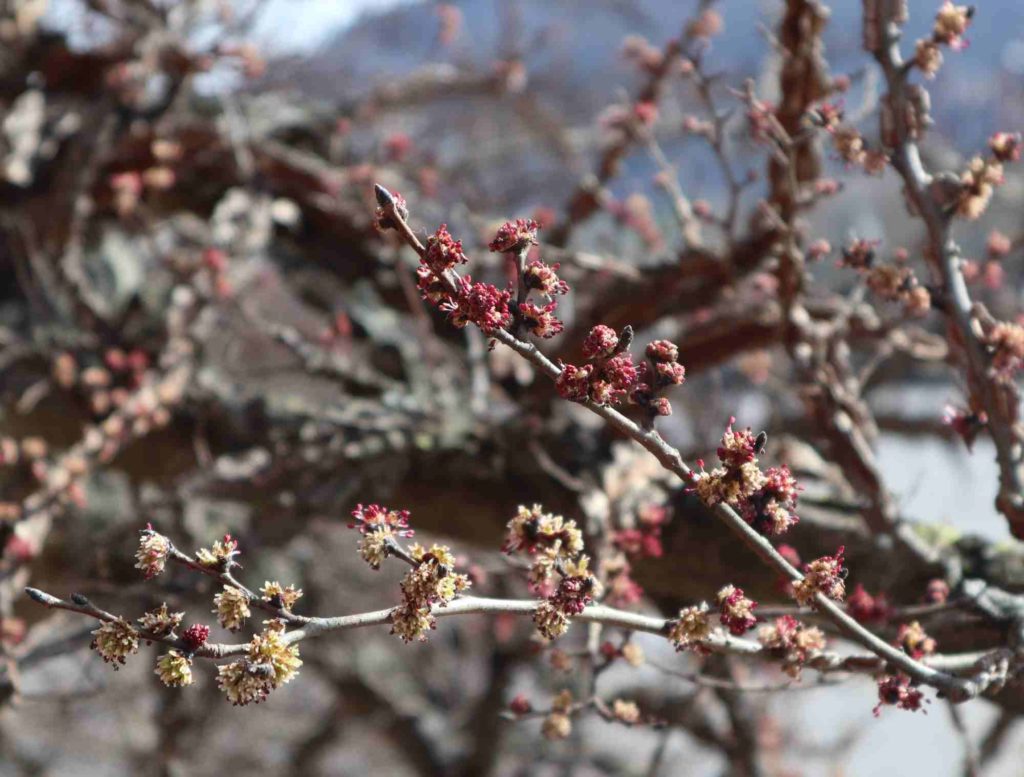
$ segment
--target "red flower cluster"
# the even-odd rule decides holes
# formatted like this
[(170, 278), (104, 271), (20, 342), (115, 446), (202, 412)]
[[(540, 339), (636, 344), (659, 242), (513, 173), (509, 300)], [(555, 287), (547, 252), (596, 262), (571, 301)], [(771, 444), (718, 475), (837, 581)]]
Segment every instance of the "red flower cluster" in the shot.
[(891, 608), (887, 598), (883, 592), (873, 597), (861, 584), (857, 584), (852, 593), (848, 596), (846, 601), (848, 614), (860, 623), (878, 623), (887, 621), (891, 613)]
[(835, 601), (842, 601), (845, 596), (845, 579), (847, 571), (844, 567), (844, 546), (840, 546), (834, 556), (824, 556), (804, 565), (804, 579), (793, 584), (793, 597), (801, 606), (810, 606), (814, 603), (815, 595), (819, 593)]
[(408, 522), (410, 514), (409, 510), (390, 510), (386, 507), (376, 504), (365, 506), (359, 503), (352, 512), (353, 521), (348, 524), (348, 528), (356, 528), (363, 536), (386, 528), (393, 536), (410, 537), (414, 535), (414, 531), (409, 527)]
[(498, 289), (493, 285), (479, 282), (473, 283), (471, 277), (467, 275), (459, 279), (457, 296), (449, 298), (440, 304), (440, 309), (447, 312), (452, 323), (459, 328), (465, 327), (468, 323), (475, 323), (486, 335), (507, 327), (511, 320), (511, 314), (508, 306), (511, 298), (510, 292)]
[(758, 604), (745, 596), (743, 590), (728, 584), (717, 593), (717, 602), (720, 613), (720, 621), (734, 636), (741, 636), (756, 625), (757, 619), (753, 612)]
[(538, 222), (532, 219), (519, 219), (507, 222), (500, 227), (495, 237), (489, 244), (489, 249), (493, 252), (514, 252), (522, 250), (528, 246), (537, 244), (536, 234), (539, 227)]
[(200, 624), (196, 624), (185, 630), (181, 635), (181, 639), (188, 653), (193, 653), (205, 644), (209, 636), (210, 630), (208, 626)]
[(557, 275), (557, 271), (560, 267), (559, 263), (549, 265), (539, 260), (535, 260), (528, 263), (523, 274), (524, 283), (527, 289), (535, 290), (550, 299), (555, 295), (566, 295), (569, 290), (568, 284)]
[(912, 711), (920, 710), (924, 701), (923, 695), (921, 691), (911, 686), (910, 678), (903, 674), (885, 675), (878, 680), (878, 695), (879, 701), (873, 710), (873, 714), (878, 717), (883, 706), (895, 706), (901, 709)]
[(580, 367), (573, 365), (562, 365), (562, 373), (556, 381), (556, 389), (565, 400), (581, 402), (589, 400), (597, 404), (615, 405), (625, 401), (645, 407), (654, 415), (670, 415), (671, 407), (666, 398), (657, 396), (658, 392), (671, 385), (678, 385), (685, 381), (685, 368), (676, 361), (679, 349), (669, 341), (655, 341), (647, 347), (648, 360), (635, 365), (628, 348), (632, 340), (632, 331), (628, 326), (618, 335), (609, 327), (600, 324), (591, 329), (583, 344), (583, 352), (589, 363)]
[(806, 626), (789, 615), (783, 615), (775, 620), (773, 624), (761, 627), (758, 632), (758, 640), (768, 652), (782, 659), (784, 671), (792, 677), (799, 677), (802, 668), (809, 658), (824, 649), (826, 643), (824, 634), (819, 628)]
[(764, 474), (765, 482), (762, 488), (741, 505), (740, 514), (760, 533), (769, 536), (781, 535), (798, 522), (799, 518), (795, 513), (798, 495), (802, 488), (796, 481), (786, 465), (769, 468)]
[(709, 507), (723, 502), (732, 506), (760, 533), (772, 536), (783, 534), (800, 520), (795, 512), (798, 494), (802, 489), (785, 466), (773, 467), (765, 472), (761, 472), (757, 458), (766, 443), (765, 434), (755, 436), (749, 428), (737, 431), (732, 428), (736, 418), (731, 418), (716, 454), (722, 465), (709, 472), (704, 470), (704, 461), (697, 461), (700, 471), (692, 474), (694, 482), (693, 489)]
[(446, 224), (442, 224), (434, 234), (426, 239), (426, 250), (422, 262), (434, 275), (442, 275), (456, 265), (466, 263), (467, 259), (462, 250), (462, 242), (454, 239), (447, 230)]
[(558, 304), (553, 301), (542, 307), (530, 302), (521, 303), (518, 308), (520, 319), (533, 335), (546, 339), (550, 338), (561, 332), (564, 328), (562, 321), (555, 317), (553, 313)]
[(661, 536), (661, 528), (668, 518), (668, 511), (666, 507), (655, 504), (649, 504), (639, 510), (637, 516), (637, 526), (633, 528), (617, 530), (613, 535), (613, 542), (618, 548), (626, 553), (634, 556), (661, 557), (663, 553), (663, 548)]

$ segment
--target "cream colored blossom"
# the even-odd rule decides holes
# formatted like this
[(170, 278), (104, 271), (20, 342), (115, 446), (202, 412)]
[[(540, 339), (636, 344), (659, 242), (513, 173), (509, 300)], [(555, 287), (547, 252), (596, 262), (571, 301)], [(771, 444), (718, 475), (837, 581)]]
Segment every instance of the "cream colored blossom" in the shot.
[(174, 649), (159, 657), (155, 673), (167, 687), (184, 687), (193, 684), (193, 677), (191, 669), (191, 660)]
[(108, 663), (113, 663), (115, 668), (126, 663), (126, 657), (137, 652), (139, 645), (139, 633), (123, 619), (112, 622), (105, 622), (96, 630), (92, 632), (94, 638), (90, 646)]
[(212, 612), (218, 615), (218, 620), (221, 626), (232, 631), (236, 631), (240, 629), (245, 621), (251, 614), (248, 597), (244, 592), (233, 586), (225, 585), (221, 593), (215, 594), (214, 601), (216, 607)]

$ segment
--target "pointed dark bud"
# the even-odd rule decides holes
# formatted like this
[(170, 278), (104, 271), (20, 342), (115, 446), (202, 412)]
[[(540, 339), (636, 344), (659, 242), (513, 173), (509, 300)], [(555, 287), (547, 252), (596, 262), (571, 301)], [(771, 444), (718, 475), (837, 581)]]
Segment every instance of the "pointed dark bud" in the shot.
[(41, 604), (48, 606), (52, 606), (55, 604), (59, 604), (59, 600), (52, 596), (38, 589), (26, 587), (25, 592), (31, 599)]
[(394, 197), (388, 190), (379, 184), (375, 184), (374, 187), (375, 196), (379, 207), (383, 208), (387, 208), (394, 205)]
[(756, 436), (754, 448), (756, 455), (759, 455), (764, 451), (768, 437), (766, 431), (762, 431)]
[(79, 606), (89, 606), (90, 602), (87, 597), (79, 593), (73, 593), (70, 598), (73, 603)]
[(634, 332), (631, 325), (625, 325), (619, 334), (619, 341), (615, 351), (617, 353), (628, 351), (634, 338)]

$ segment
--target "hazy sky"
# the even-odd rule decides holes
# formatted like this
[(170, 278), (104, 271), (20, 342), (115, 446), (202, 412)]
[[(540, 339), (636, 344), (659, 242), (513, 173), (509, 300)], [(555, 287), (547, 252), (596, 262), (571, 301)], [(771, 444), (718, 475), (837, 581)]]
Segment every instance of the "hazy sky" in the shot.
[(259, 40), (274, 53), (317, 47), (331, 34), (366, 11), (379, 10), (414, 1), (410, 0), (270, 0), (257, 30)]

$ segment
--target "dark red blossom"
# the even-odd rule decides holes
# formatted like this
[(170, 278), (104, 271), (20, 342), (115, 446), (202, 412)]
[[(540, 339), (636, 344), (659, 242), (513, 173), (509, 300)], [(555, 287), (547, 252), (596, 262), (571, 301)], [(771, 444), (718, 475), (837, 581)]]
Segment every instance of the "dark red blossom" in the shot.
[(509, 702), (509, 710), (516, 715), (524, 715), (530, 713), (533, 709), (530, 701), (522, 694), (518, 694)]
[(210, 630), (208, 626), (201, 624), (195, 624), (184, 631), (180, 637), (185, 648), (189, 653), (193, 653), (205, 644), (209, 636)]
[(908, 676), (902, 674), (882, 676), (878, 682), (878, 695), (879, 701), (873, 710), (873, 714), (878, 717), (883, 706), (891, 706), (910, 711), (921, 710), (924, 700), (922, 692), (916, 688), (911, 687), (911, 682)]

